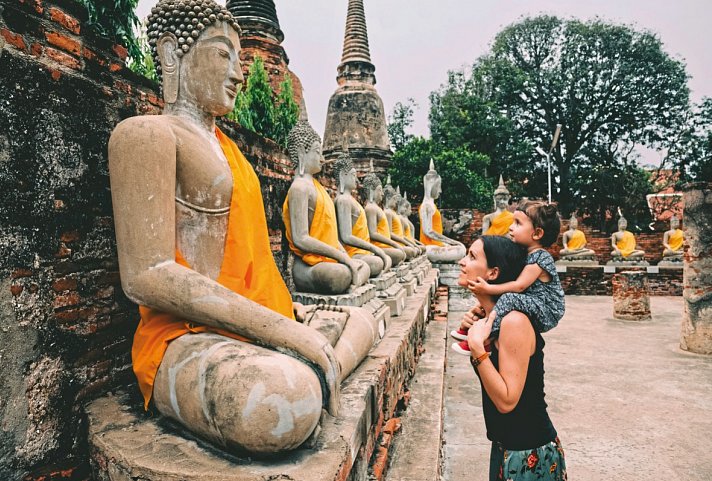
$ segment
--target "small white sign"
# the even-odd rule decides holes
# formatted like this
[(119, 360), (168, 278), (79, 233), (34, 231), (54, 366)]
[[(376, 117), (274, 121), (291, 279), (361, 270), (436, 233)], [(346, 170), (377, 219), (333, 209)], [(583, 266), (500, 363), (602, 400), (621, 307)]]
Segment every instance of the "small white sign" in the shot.
[(616, 266), (603, 266), (604, 268), (604, 273), (615, 273), (616, 271)]
[(659, 272), (659, 267), (657, 266), (648, 266), (646, 269), (647, 273), (650, 274), (658, 274)]

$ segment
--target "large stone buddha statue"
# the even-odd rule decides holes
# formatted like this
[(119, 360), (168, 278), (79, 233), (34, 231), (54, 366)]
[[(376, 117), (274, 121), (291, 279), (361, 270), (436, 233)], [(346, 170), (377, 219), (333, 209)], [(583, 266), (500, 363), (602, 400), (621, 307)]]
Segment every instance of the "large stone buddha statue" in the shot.
[(459, 261), (466, 253), (466, 247), (461, 243), (443, 235), (442, 216), (434, 201), (440, 196), (442, 179), (436, 171), (432, 158), (429, 169), (423, 179), (424, 187), (424, 198), (419, 209), (420, 227), (420, 240), (426, 247), (428, 259), (432, 262), (451, 263)]
[(352, 195), (352, 191), (356, 189), (358, 183), (357, 174), (350, 156), (346, 153), (342, 153), (336, 160), (334, 164), (334, 173), (337, 178), (339, 193), (335, 200), (339, 238), (350, 257), (364, 261), (369, 265), (371, 277), (376, 277), (382, 272), (386, 271), (392, 266), (392, 260), (383, 249), (371, 243), (368, 228), (365, 210)]
[(587, 241), (584, 232), (578, 229), (578, 220), (573, 213), (569, 223), (569, 229), (565, 231), (562, 237), (563, 249), (559, 251), (561, 261), (573, 262), (580, 261), (596, 261), (596, 256), (595, 251), (586, 248)]
[[(397, 205), (397, 212), (400, 218), (404, 233), (404, 237), (412, 242), (418, 249), (421, 254), (425, 254), (426, 249), (424, 244), (415, 238), (415, 229), (414, 224), (410, 221), (409, 216), (412, 210), (412, 206), (407, 197), (407, 192), (404, 192), (402, 196), (399, 197)], [(396, 194), (399, 195), (399, 186), (396, 190)]]
[(382, 184), (380, 180), (375, 173), (371, 161), (371, 170), (364, 177), (362, 182), (366, 192), (366, 202), (365, 209), (368, 229), (371, 242), (382, 249), (391, 258), (393, 266), (397, 266), (406, 259), (406, 252), (391, 238), (391, 234), (387, 217), (380, 205), (384, 197), (384, 192)]
[(494, 193), (495, 212), (483, 216), (482, 233), (485, 235), (497, 235), (504, 236), (508, 235), (510, 226), (514, 220), (514, 216), (508, 209), (509, 201), (511, 196), (503, 180), (503, 178), (500, 174), (499, 184)]
[(663, 234), (663, 244), (664, 248), (662, 257), (662, 261), (673, 263), (681, 263), (683, 260), (684, 249), (683, 251), (684, 237), (683, 232), (679, 227), (679, 220), (673, 215), (670, 220), (670, 229)]
[[(140, 305), (140, 320), (132, 345), (132, 364), (147, 409), (152, 407), (195, 434), (226, 450), (239, 453), (275, 453), (299, 447), (316, 429), (324, 406), (335, 415), (339, 405), (339, 383), (350, 371), (354, 354), (339, 347), (345, 340), (353, 348), (363, 336), (362, 322), (347, 322), (339, 338), (332, 343), (317, 330), (296, 321), (291, 297), (272, 257), (259, 179), (234, 142), (217, 128), (214, 119), (231, 111), (242, 82), (239, 28), (228, 10), (211, 0), (179, 2), (161, 0), (149, 16), (148, 35), (160, 77), (165, 105), (163, 115), (132, 117), (120, 123), (113, 132), (108, 147), (111, 189), (122, 287), (129, 298)], [(362, 347), (356, 349), (363, 358)]]
[(419, 249), (416, 248), (414, 243), (405, 237), (404, 232), (404, 228), (400, 217), (396, 210), (400, 195), (392, 185), (389, 174), (384, 191), (384, 211), (386, 215), (391, 234), (391, 239), (395, 241), (406, 253), (408, 259), (411, 259), (419, 254)]
[(627, 220), (621, 215), (618, 222), (618, 231), (612, 234), (611, 239), (611, 245), (613, 249), (611, 253), (612, 258), (611, 263), (622, 262), (644, 262), (645, 251), (636, 248), (636, 240), (634, 234), (627, 230)]
[(326, 189), (313, 176), (321, 171), (323, 160), (321, 139), (308, 122), (306, 111), (303, 103), (300, 119), (290, 132), (288, 138), (289, 157), (295, 167), (295, 175), (283, 205), (283, 218), (285, 226), (285, 233), (291, 250), (295, 256), (293, 274), (295, 286), (299, 291), (323, 294), (342, 294), (347, 292), (350, 286), (361, 286), (367, 281), (371, 274), (370, 266), (363, 261), (350, 256), (339, 241), (337, 218), (334, 204)]

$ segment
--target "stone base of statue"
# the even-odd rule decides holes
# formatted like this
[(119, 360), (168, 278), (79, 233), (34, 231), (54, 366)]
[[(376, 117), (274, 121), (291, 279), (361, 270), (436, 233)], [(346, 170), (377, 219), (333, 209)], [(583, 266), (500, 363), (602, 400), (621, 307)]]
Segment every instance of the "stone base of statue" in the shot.
[(421, 285), (427, 274), (427, 272), (432, 268), (431, 264), (427, 258), (424, 254), (417, 257), (410, 261), (411, 266), (413, 267), (413, 271), (419, 285)]
[(379, 325), (379, 330), (385, 328), (390, 319), (391, 313), (390, 309), (382, 300), (377, 297), (377, 290), (375, 286), (370, 284), (365, 285), (352, 289), (350, 292), (339, 295), (326, 295), (313, 293), (297, 292), (293, 292), (293, 300), (302, 304), (307, 305), (342, 306), (362, 307), (374, 317)]
[(369, 465), (386, 421), (394, 417), (396, 408), (415, 370), (429, 316), (437, 274), (433, 269), (413, 296), (409, 297), (402, 315), (389, 327), (380, 343), (372, 349), (356, 370), (342, 384), (338, 417), (322, 414), (319, 431), (300, 448), (268, 458), (240, 457), (227, 454), (188, 434), (162, 416), (144, 412), (138, 390), (131, 396), (121, 392), (94, 400), (87, 406), (88, 436), (93, 477), (97, 481), (133, 481), (137, 479), (155, 481), (244, 481), (288, 479), (294, 481), (305, 481), (346, 479), (360, 481), (368, 478)]
[(417, 284), (418, 286), (417, 280), (412, 272), (412, 268), (409, 262), (402, 263), (394, 269), (399, 283), (405, 288), (407, 296), (412, 296), (415, 291)]
[(398, 281), (396, 273), (391, 271), (384, 273), (377, 277), (369, 279), (369, 283), (375, 286), (377, 290), (377, 297), (389, 307), (391, 315), (396, 316), (400, 316), (403, 311), (407, 294), (405, 289)]
[(559, 260), (555, 261), (557, 266), (574, 267), (593, 267), (599, 265), (598, 261), (595, 255), (584, 255), (580, 256), (561, 256)]
[(684, 259), (682, 255), (678, 257), (670, 257), (664, 258), (658, 262), (657, 266), (662, 267), (673, 267), (684, 268)]
[(647, 261), (642, 258), (640, 259), (635, 259), (627, 260), (621, 257), (617, 257), (612, 259), (606, 263), (607, 266), (624, 267), (646, 267), (650, 265)]
[(461, 271), (461, 269), (458, 263), (448, 262), (433, 262), (432, 266), (440, 271), (440, 284), (450, 287), (456, 287)]

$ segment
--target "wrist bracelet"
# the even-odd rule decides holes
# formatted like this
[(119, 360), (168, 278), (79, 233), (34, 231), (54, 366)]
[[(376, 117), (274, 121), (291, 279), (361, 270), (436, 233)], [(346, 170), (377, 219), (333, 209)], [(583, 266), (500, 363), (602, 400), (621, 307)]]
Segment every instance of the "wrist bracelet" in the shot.
[(482, 362), (490, 356), (490, 352), (486, 352), (476, 358), (471, 358), (471, 363), (475, 368), (479, 366)]

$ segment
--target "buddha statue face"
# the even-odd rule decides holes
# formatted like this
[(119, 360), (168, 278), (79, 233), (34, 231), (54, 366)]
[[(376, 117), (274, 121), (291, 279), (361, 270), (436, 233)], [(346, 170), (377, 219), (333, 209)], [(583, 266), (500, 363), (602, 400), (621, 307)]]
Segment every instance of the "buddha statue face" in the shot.
[(432, 184), (430, 186), (430, 196), (434, 199), (438, 199), (440, 196), (442, 192), (441, 185), (441, 178), (442, 177), (438, 176), (432, 180)]
[(625, 218), (621, 217), (618, 222), (618, 227), (619, 231), (625, 231), (627, 228), (627, 221)]
[(403, 216), (407, 216), (410, 208), (409, 203), (405, 198), (401, 198), (398, 202), (397, 207), (397, 212), (398, 214)]
[(670, 221), (670, 229), (673, 230), (677, 230), (679, 227), (679, 220), (674, 216), (673, 216)]
[(323, 156), (322, 151), (322, 145), (320, 140), (316, 140), (309, 145), (299, 148), (299, 160), (300, 170), (313, 175), (321, 171), (322, 169)]
[(578, 222), (576, 217), (572, 217), (569, 222), (570, 229), (575, 230), (578, 228)]
[(383, 186), (379, 184), (376, 187), (373, 191), (373, 200), (376, 204), (380, 204), (383, 200), (384, 196), (384, 193)]
[(495, 208), (499, 210), (505, 210), (508, 208), (510, 197), (510, 195), (505, 193), (496, 193), (494, 196)]
[(340, 182), (343, 187), (343, 191), (350, 192), (357, 188), (357, 173), (355, 168), (351, 168), (348, 172), (342, 172), (340, 175)]

